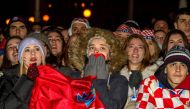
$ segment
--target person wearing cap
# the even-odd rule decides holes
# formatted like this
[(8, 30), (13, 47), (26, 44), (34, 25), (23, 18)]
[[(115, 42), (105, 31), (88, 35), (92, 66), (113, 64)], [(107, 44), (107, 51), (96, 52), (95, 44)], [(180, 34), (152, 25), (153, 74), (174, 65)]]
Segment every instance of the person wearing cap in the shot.
[(72, 21), (70, 26), (68, 30), (68, 34), (69, 38), (67, 42), (67, 46), (69, 47), (72, 43), (76, 41), (79, 34), (80, 33), (84, 31), (87, 31), (85, 30), (91, 28), (91, 27), (88, 20), (84, 18), (78, 17), (79, 18), (74, 18)]
[(43, 33), (31, 32), (27, 35), (27, 37), (31, 37), (35, 38), (40, 41), (41, 41), (45, 48), (45, 52), (46, 56), (49, 56), (51, 52), (51, 46), (47, 36)]
[(140, 26), (137, 21), (133, 20), (128, 20), (124, 22), (124, 24), (130, 27), (140, 30)]
[(90, 28), (90, 25), (88, 20), (84, 18), (82, 18), (78, 17), (80, 18), (75, 18), (72, 20), (70, 28), (68, 30), (68, 35), (70, 36), (75, 35), (80, 33), (80, 31), (84, 31), (85, 29)]
[(29, 34), (29, 28), (25, 19), (19, 16), (13, 16), (15, 17), (11, 18), (8, 24), (8, 27), (6, 31), (8, 36), (5, 37), (20, 36), (23, 40), (24, 36), (25, 38), (28, 32)]
[(184, 82), (189, 75), (190, 71), (190, 55), (189, 50), (181, 46), (175, 45), (177, 46), (172, 47), (166, 55), (164, 59), (164, 64), (158, 68), (155, 74), (156, 75), (151, 76), (147, 78), (142, 81), (138, 93), (136, 103), (137, 101), (136, 109), (156, 109), (154, 108), (164, 109), (168, 108), (173, 109), (185, 109), (190, 108), (190, 102), (189, 104), (190, 98), (190, 90), (188, 90), (182, 87), (179, 88), (179, 86), (183, 86)]
[[(158, 44), (155, 39), (155, 36), (152, 30), (148, 29), (144, 29), (141, 33), (146, 41), (148, 45), (150, 54), (150, 64), (152, 64), (156, 62), (158, 60), (160, 51), (161, 51)], [(161, 62), (157, 63), (158, 65), (158, 66), (162, 64), (162, 62), (160, 63)]]
[(18, 47), (18, 55), (19, 65), (16, 67), (12, 69), (8, 69), (0, 79), (0, 105), (1, 109), (28, 109), (28, 105), (30, 98), (34, 82), (34, 81), (39, 74), (37, 69), (36, 66), (43, 65), (45, 65), (45, 51), (44, 47), (40, 41), (34, 38), (28, 37), (21, 41)]
[(124, 24), (122, 24), (115, 30), (117, 31), (113, 32), (116, 37), (116, 39), (117, 37), (120, 42), (121, 44), (121, 47), (124, 46), (124, 42), (125, 43), (127, 38), (132, 34), (132, 31), (130, 27)]

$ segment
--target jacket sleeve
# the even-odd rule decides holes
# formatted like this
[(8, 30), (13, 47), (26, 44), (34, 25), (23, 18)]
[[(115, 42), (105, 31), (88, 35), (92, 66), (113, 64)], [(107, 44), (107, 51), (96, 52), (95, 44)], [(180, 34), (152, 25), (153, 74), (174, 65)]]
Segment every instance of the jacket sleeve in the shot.
[(108, 90), (107, 84), (107, 80), (101, 79), (97, 79), (93, 81), (94, 86), (98, 93), (99, 93), (100, 97), (100, 98), (104, 104), (106, 108), (107, 109), (123, 109), (124, 106), (126, 102), (128, 94), (128, 83), (127, 79), (123, 76), (118, 74), (112, 74), (111, 78), (110, 79), (110, 87)]
[[(28, 79), (26, 76), (22, 75), (15, 84), (13, 88), (11, 89), (10, 90), (8, 94), (5, 94), (1, 97), (4, 99), (1, 99), (0, 104), (0, 109), (27, 109), (28, 107), (28, 105), (30, 98), (32, 90), (32, 89), (34, 82)], [(5, 89), (4, 91), (6, 91)]]

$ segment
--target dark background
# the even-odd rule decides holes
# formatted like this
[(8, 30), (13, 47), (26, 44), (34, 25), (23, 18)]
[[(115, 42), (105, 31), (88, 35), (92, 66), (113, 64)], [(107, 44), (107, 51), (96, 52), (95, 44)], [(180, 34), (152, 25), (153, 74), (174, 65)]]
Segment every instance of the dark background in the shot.
[[(115, 30), (119, 25), (127, 20), (128, 20), (128, 0), (41, 0), (40, 3), (40, 8), (41, 16), (47, 13), (50, 17), (50, 21), (49, 21), (45, 24), (51, 24), (63, 26), (64, 28), (68, 28), (73, 18), (78, 17), (83, 17), (82, 13), (84, 9), (80, 5), (82, 2), (86, 3), (86, 7), (91, 9), (92, 11), (92, 16), (88, 19), (90, 23), (91, 26), (106, 28), (111, 30)], [(178, 8), (178, 4), (179, 0), (134, 0), (134, 14), (133, 19), (135, 20), (139, 23), (142, 28), (151, 24), (151, 19), (157, 17), (165, 17), (169, 19), (173, 19), (173, 14)], [(5, 19), (9, 18), (16, 15), (20, 15), (25, 17), (34, 16), (34, 10), (35, 0), (5, 0), (3, 1), (1, 0), (0, 7), (0, 26), (4, 27), (5, 26)], [(48, 8), (48, 4), (52, 4), (52, 8)], [(90, 6), (90, 2), (94, 4), (94, 7)], [(78, 5), (74, 5), (74, 4), (78, 4)]]

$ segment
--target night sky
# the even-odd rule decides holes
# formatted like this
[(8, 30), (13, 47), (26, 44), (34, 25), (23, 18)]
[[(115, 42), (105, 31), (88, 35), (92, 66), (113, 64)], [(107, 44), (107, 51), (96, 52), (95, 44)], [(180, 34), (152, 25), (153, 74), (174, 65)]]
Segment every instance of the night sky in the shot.
[[(90, 21), (90, 25), (93, 26), (105, 28), (112, 30), (115, 30), (119, 25), (127, 20), (128, 20), (128, 0), (75, 0), (41, 0), (41, 15), (45, 14), (49, 14), (50, 16), (50, 21), (46, 24), (49, 24), (60, 25), (67, 29), (70, 25), (71, 20), (76, 17), (82, 17), (82, 11), (85, 9), (80, 6), (82, 2), (86, 3), (86, 7), (89, 7), (92, 11), (92, 15), (88, 20)], [(134, 15), (133, 19), (137, 21), (141, 26), (141, 27), (145, 27), (151, 23), (151, 19), (155, 17), (161, 17), (172, 18), (173, 13), (178, 9), (178, 0), (134, 0)], [(0, 26), (4, 26), (5, 19), (11, 17), (11, 16), (20, 15), (25, 17), (34, 16), (34, 1), (36, 0), (7, 0), (2, 2), (2, 0), (1, 0), (0, 7)], [(52, 8), (48, 8), (48, 4), (52, 4)], [(90, 6), (90, 2), (94, 4), (94, 7)], [(74, 5), (74, 3), (79, 5)]]

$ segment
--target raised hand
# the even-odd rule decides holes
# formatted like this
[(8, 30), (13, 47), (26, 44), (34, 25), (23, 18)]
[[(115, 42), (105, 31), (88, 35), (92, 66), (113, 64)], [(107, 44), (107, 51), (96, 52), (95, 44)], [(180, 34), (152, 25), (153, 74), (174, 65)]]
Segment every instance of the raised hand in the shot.
[(34, 63), (30, 65), (27, 71), (27, 77), (32, 80), (35, 80), (37, 76), (38, 78), (39, 74), (39, 73), (36, 63)]

